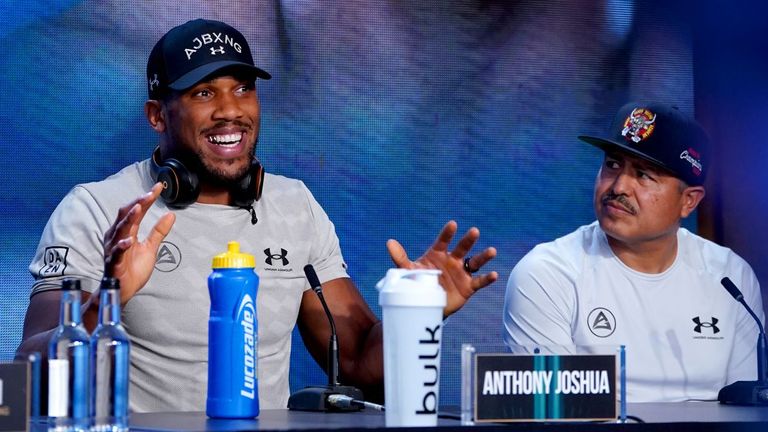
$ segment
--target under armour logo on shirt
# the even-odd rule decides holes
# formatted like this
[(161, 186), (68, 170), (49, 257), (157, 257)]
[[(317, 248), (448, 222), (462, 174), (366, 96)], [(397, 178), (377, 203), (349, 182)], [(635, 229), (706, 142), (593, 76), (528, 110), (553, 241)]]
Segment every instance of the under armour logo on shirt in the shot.
[(692, 320), (696, 325), (693, 330), (698, 333), (702, 333), (702, 328), (709, 328), (712, 330), (713, 334), (717, 334), (720, 330), (716, 325), (719, 321), (716, 317), (711, 317), (711, 322), (705, 322), (707, 321), (702, 322), (699, 316), (692, 318)]
[(289, 264), (289, 260), (287, 258), (287, 250), (280, 248), (281, 254), (273, 254), (270, 248), (268, 248), (263, 251), (267, 257), (265, 260), (265, 263), (271, 266), (274, 265), (273, 260), (279, 260), (282, 262), (282, 266), (285, 266)]

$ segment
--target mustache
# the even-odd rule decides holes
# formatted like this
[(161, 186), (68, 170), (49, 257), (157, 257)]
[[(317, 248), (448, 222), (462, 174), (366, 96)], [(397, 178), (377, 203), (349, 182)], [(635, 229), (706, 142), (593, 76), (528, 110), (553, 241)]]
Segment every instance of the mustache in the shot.
[(235, 126), (243, 128), (247, 130), (253, 129), (253, 126), (249, 123), (239, 120), (233, 120), (231, 121), (219, 121), (214, 125), (203, 130), (203, 133), (206, 133), (212, 130), (228, 126)]
[(602, 197), (601, 202), (604, 205), (611, 201), (613, 201), (617, 203), (628, 212), (634, 216), (637, 212), (633, 205), (629, 201), (623, 194), (616, 194), (612, 192), (609, 192)]

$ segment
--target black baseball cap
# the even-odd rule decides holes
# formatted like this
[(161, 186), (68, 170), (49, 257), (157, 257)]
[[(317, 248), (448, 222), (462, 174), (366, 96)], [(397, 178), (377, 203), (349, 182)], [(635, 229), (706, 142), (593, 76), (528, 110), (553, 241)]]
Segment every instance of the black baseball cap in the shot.
[(710, 143), (706, 132), (693, 118), (683, 113), (675, 106), (657, 102), (632, 102), (623, 106), (616, 114), (607, 136), (603, 137), (587, 136), (578, 136), (579, 139), (607, 151), (617, 149), (625, 151), (654, 163), (692, 186), (703, 184), (709, 168), (709, 151)]
[(244, 36), (237, 30), (223, 22), (203, 19), (196, 19), (173, 28), (166, 33), (155, 45), (150, 54), (147, 66), (148, 95), (150, 99), (159, 99), (169, 90), (183, 91), (197, 84), (207, 77), (224, 68), (233, 68), (251, 75), (255, 78), (270, 79), (272, 75), (255, 66), (249, 46)]

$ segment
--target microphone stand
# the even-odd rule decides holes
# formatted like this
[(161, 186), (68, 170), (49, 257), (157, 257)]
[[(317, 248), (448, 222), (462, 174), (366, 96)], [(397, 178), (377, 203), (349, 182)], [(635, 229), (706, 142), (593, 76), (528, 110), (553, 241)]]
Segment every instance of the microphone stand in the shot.
[(329, 403), (329, 397), (333, 395), (343, 395), (357, 401), (363, 401), (363, 392), (355, 387), (341, 385), (338, 378), (339, 370), (339, 357), (337, 334), (334, 321), (323, 295), (321, 285), (312, 265), (308, 263), (304, 270), (310, 285), (317, 295), (329, 320), (331, 329), (328, 351), (328, 363), (327, 368), (328, 382), (327, 386), (309, 386), (292, 394), (288, 401), (288, 409), (304, 411), (358, 411), (364, 407), (359, 404), (349, 404)]
[(723, 404), (744, 405), (768, 405), (768, 364), (765, 362), (768, 361), (766, 335), (762, 324), (754, 312), (744, 300), (743, 294), (728, 277), (724, 277), (720, 282), (726, 289), (738, 302), (742, 304), (758, 325), (759, 331), (757, 343), (757, 381), (738, 381), (725, 386), (718, 392), (718, 401)]

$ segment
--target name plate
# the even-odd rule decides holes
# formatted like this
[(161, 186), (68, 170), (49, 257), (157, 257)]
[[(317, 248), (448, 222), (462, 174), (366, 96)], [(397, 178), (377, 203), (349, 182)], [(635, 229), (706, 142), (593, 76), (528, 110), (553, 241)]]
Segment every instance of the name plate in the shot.
[(14, 362), (12, 363), (0, 363), (0, 431), (26, 431), (28, 422), (30, 405), (30, 376), (29, 363), (25, 362)]
[(618, 418), (619, 395), (617, 377), (617, 356), (584, 354), (568, 355), (538, 355), (482, 354), (478, 353), (475, 358), (474, 395), (474, 422), (532, 421), (551, 420), (571, 421), (576, 420), (614, 420)]

